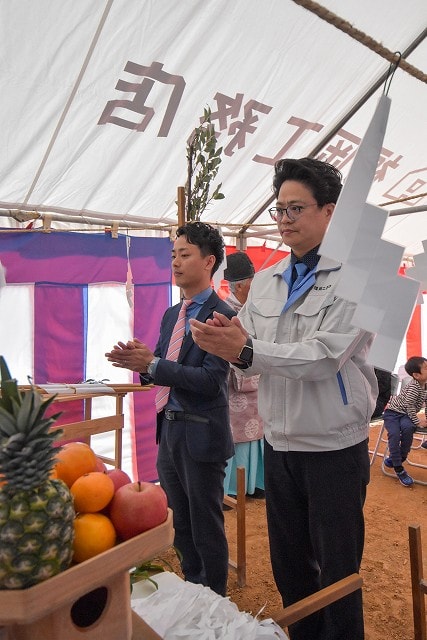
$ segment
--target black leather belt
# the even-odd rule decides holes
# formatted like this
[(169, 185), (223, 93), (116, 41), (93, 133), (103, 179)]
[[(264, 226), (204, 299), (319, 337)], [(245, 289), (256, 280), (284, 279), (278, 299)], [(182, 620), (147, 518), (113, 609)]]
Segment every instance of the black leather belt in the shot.
[(209, 423), (209, 419), (198, 415), (185, 412), (181, 411), (177, 411), (165, 410), (165, 419), (169, 421), (189, 421), (203, 423)]

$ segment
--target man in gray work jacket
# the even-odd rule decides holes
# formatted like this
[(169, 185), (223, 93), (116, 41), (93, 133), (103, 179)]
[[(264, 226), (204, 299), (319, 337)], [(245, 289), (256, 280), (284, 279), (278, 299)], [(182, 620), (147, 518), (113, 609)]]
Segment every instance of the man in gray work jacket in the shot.
[[(277, 205), (270, 210), (285, 244), (291, 248), (291, 255), (272, 267), (255, 274), (247, 302), (236, 319), (230, 320), (217, 314), (207, 323), (190, 321), (195, 342), (202, 348), (228, 360), (248, 375), (260, 374), (259, 411), (264, 421), (265, 445), (265, 487), (271, 561), (275, 580), (285, 607), (359, 570), (364, 546), (364, 525), (363, 508), (369, 476), (368, 429), (378, 390), (374, 369), (365, 363), (373, 335), (352, 326), (355, 305), (336, 296), (335, 289), (340, 276), (341, 264), (319, 256), (318, 250), (332, 215), (342, 186), (340, 172), (329, 164), (309, 158), (285, 159), (276, 163), (273, 185)], [(360, 590), (289, 627), (290, 640), (362, 640), (364, 636), (362, 595)]]

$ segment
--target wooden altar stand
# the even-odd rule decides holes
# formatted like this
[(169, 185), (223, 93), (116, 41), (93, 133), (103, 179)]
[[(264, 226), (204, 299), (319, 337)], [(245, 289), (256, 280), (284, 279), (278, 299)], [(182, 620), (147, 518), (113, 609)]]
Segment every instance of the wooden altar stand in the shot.
[(2, 590), (0, 600), (0, 638), (7, 640), (110, 640), (156, 640), (160, 637), (138, 616), (131, 609), (130, 569), (153, 558), (170, 548), (173, 543), (174, 533), (172, 522), (172, 513), (169, 509), (167, 520), (162, 524), (82, 563), (74, 566), (30, 588), (21, 590)]
[[(122, 431), (124, 426), (123, 403), (125, 397), (128, 393), (150, 391), (154, 385), (143, 386), (134, 382), (134, 384), (111, 384), (107, 387), (114, 390), (94, 393), (78, 393), (56, 394), (54, 404), (58, 403), (63, 404), (69, 402), (82, 401), (84, 417), (82, 421), (51, 426), (52, 431), (59, 428), (64, 432), (60, 440), (69, 440), (78, 439), (91, 445), (91, 436), (103, 433), (114, 432), (114, 457), (98, 456), (104, 462), (118, 468), (122, 467)], [(92, 407), (93, 399), (101, 397), (115, 397), (115, 414), (98, 418), (92, 418)], [(53, 395), (43, 392), (43, 388), (36, 386), (45, 400)], [(30, 385), (18, 386), (23, 391), (30, 389)], [(63, 410), (66, 418), (66, 406)]]

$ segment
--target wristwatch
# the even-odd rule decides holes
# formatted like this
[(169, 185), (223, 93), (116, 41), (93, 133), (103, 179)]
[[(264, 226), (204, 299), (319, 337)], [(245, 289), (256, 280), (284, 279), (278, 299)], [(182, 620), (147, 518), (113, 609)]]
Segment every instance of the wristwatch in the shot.
[(157, 364), (158, 359), (159, 359), (158, 357), (154, 357), (150, 362), (147, 367), (147, 374), (153, 377), (153, 371), (155, 364)]
[(248, 337), (245, 344), (242, 348), (240, 352), (237, 357), (240, 363), (240, 364), (235, 365), (242, 369), (246, 369), (252, 365), (253, 357), (253, 347), (252, 338)]

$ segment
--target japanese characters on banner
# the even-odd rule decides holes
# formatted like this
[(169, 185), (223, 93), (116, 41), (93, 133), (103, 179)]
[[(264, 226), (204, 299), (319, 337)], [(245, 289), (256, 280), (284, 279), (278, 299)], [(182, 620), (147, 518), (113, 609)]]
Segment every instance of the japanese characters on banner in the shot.
[[(153, 61), (148, 67), (128, 60), (123, 68), (123, 75), (132, 74), (134, 82), (118, 79), (115, 90), (129, 95), (133, 99), (114, 99), (107, 101), (97, 125), (111, 124), (138, 132), (145, 132), (155, 114), (154, 108), (145, 103), (150, 104), (149, 95), (156, 82), (165, 85), (170, 92), (167, 101), (162, 109), (160, 125), (156, 135), (160, 138), (168, 136), (175, 118), (179, 117), (180, 107), (186, 84), (183, 76), (165, 72), (162, 63)], [(241, 149), (246, 147), (252, 136), (256, 136), (260, 125), (268, 125), (267, 115), (272, 111), (273, 105), (265, 104), (242, 93), (226, 94), (216, 91), (208, 103), (213, 105), (211, 119), (218, 139), (223, 146), (223, 154), (230, 157)], [(320, 133), (324, 130), (325, 124), (308, 120), (293, 114), (287, 121), (288, 136), (282, 140), (281, 146), (271, 155), (253, 154), (252, 162), (273, 166), (275, 162), (289, 155), (294, 147), (309, 133)], [(318, 159), (330, 163), (343, 172), (352, 164), (362, 139), (345, 128), (340, 128), (324, 149), (317, 155)], [(399, 169), (402, 156), (382, 146), (372, 182), (382, 182), (388, 172)], [(383, 198), (403, 197), (405, 177), (401, 177), (396, 185), (397, 193), (393, 186), (383, 194)], [(422, 173), (427, 177), (427, 169), (420, 169), (418, 189), (422, 186)], [(407, 176), (412, 196), (414, 176)]]
[[(173, 225), (176, 221), (176, 188), (186, 183), (186, 144), (207, 106), (211, 111), (211, 119), (223, 156), (218, 176), (225, 198), (209, 207), (203, 220), (224, 225), (243, 225), (260, 213), (257, 223), (272, 227), (266, 204), (271, 197), (272, 164), (284, 157), (303, 157), (318, 149), (317, 157), (334, 165), (347, 176), (374, 108), (375, 94), (350, 118), (356, 101), (368, 92), (387, 66), (382, 58), (351, 38), (336, 37), (336, 30), (293, 2), (275, 1), (268, 4), (268, 11), (259, 0), (163, 2), (62, 0), (56, 3), (43, 0), (23, 0), (0, 7), (0, 17), (5, 25), (3, 44), (4, 85), (9, 88), (0, 104), (0, 149), (0, 207), (8, 211), (37, 211), (94, 220)], [(425, 86), (398, 72), (393, 80), (395, 115), (381, 144), (371, 183), (370, 201), (379, 204), (407, 198), (398, 206), (403, 209), (424, 203), (427, 169), (422, 150), (427, 147), (427, 130), (424, 126)], [(402, 29), (398, 10), (388, 11), (386, 0), (380, 0), (379, 21), (362, 16), (378, 37), (391, 34), (398, 50), (407, 49), (427, 17), (427, 4), (419, 0)], [(399, 237), (412, 254), (421, 251), (420, 233), (414, 234), (412, 220), (418, 221), (417, 214), (387, 220), (384, 235), (389, 241)], [(335, 3), (339, 12), (361, 14), (356, 2)], [(15, 47), (15, 34), (19, 32), (24, 46)], [(419, 45), (419, 56), (422, 61), (425, 42)]]
[[(97, 124), (104, 125), (108, 123), (139, 132), (145, 132), (155, 114), (154, 108), (146, 105), (151, 90), (156, 82), (170, 87), (170, 96), (161, 115), (161, 122), (156, 134), (159, 138), (168, 136), (174, 119), (179, 116), (179, 110), (186, 83), (184, 77), (164, 72), (162, 63), (153, 62), (148, 66), (140, 65), (128, 60), (123, 71), (131, 74), (140, 82), (134, 82), (118, 79), (115, 90), (135, 95), (132, 99), (113, 99), (108, 101)], [(208, 103), (213, 105), (211, 119), (217, 137), (224, 146), (222, 151), (226, 156), (230, 156), (247, 146), (250, 136), (257, 136), (260, 124), (268, 124), (267, 116), (274, 107), (239, 93), (227, 95), (217, 91)], [(310, 121), (293, 114), (287, 121), (289, 134), (272, 156), (255, 153), (252, 158), (253, 162), (270, 165), (288, 155), (292, 149), (308, 132), (321, 133), (324, 129), (325, 124)], [(318, 159), (333, 164), (342, 172), (352, 163), (362, 139), (342, 127), (323, 150), (317, 155)], [(398, 169), (403, 156), (382, 147), (374, 177), (374, 183), (383, 181), (387, 172)], [(403, 186), (399, 180), (399, 198)], [(384, 192), (384, 197), (396, 197)]]

